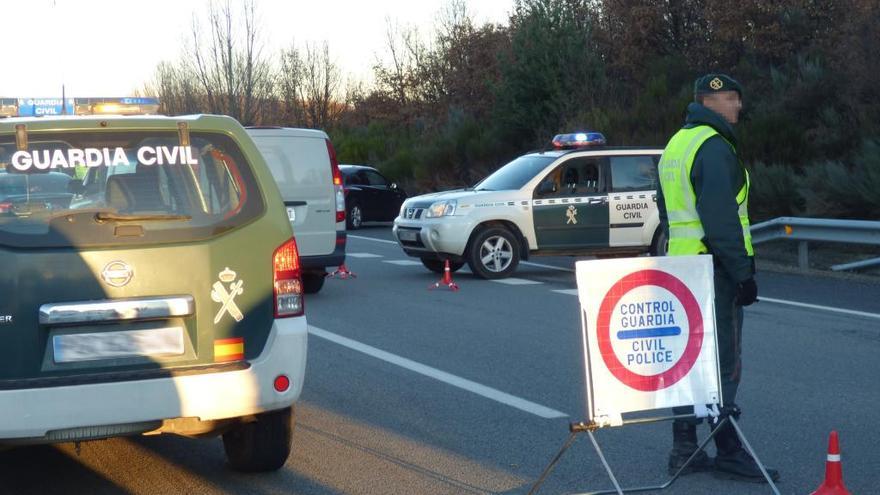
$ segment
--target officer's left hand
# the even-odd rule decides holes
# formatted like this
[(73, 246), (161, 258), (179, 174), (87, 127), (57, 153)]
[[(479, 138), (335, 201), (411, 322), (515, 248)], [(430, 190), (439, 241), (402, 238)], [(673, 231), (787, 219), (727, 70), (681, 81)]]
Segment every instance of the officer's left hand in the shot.
[(749, 278), (749, 279), (737, 285), (736, 299), (735, 300), (736, 304), (742, 306), (748, 306), (758, 301), (757, 294), (758, 294), (758, 290), (756, 282), (754, 278)]

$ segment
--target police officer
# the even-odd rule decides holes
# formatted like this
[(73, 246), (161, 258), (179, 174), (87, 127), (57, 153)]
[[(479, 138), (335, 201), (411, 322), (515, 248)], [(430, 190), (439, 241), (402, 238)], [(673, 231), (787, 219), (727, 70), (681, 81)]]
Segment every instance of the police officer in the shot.
[[(738, 121), (742, 103), (742, 89), (737, 81), (724, 74), (708, 74), (698, 79), (694, 86), (695, 101), (688, 105), (686, 123), (667, 144), (659, 164), (660, 184), (658, 203), (661, 222), (668, 226), (669, 241), (668, 255), (711, 254), (714, 261), (715, 313), (723, 398), (726, 405), (734, 404), (741, 372), (741, 338), (743, 307), (757, 302), (757, 289), (747, 207), (750, 181), (749, 175), (737, 155), (737, 140), (733, 127)], [(713, 462), (702, 450), (686, 472), (714, 470), (721, 477), (760, 482), (765, 480), (756, 462), (744, 449), (733, 427), (729, 423), (714, 436), (718, 454)], [(673, 444), (668, 467), (673, 475), (697, 448), (696, 419), (673, 421)], [(692, 408), (675, 408), (675, 414), (692, 414)], [(775, 481), (779, 476), (778, 471), (767, 468), (768, 473)]]

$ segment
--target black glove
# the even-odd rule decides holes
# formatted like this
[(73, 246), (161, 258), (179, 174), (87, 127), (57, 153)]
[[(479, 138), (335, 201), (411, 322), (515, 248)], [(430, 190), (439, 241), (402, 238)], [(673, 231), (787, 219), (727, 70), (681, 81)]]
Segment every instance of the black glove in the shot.
[(737, 288), (735, 300), (736, 304), (742, 306), (748, 306), (758, 301), (757, 295), (758, 291), (757, 285), (753, 277), (737, 285)]

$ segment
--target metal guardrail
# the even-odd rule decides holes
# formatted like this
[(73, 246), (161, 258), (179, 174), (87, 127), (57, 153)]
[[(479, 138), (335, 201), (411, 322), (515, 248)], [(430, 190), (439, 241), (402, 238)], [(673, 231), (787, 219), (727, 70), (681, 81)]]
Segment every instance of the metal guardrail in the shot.
[[(793, 217), (781, 217), (757, 224), (751, 226), (752, 240), (753, 244), (782, 239), (798, 241), (798, 266), (802, 269), (807, 269), (809, 265), (808, 242), (813, 241), (873, 245), (880, 245), (880, 221), (845, 220)], [(832, 270), (837, 271), (863, 268), (880, 264), (880, 258), (872, 259), (832, 266)]]

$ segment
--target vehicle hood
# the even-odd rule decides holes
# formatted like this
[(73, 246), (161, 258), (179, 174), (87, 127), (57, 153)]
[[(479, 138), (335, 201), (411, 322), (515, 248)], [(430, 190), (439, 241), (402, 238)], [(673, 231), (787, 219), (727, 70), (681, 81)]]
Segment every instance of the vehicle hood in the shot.
[(482, 203), (482, 202), (507, 200), (515, 191), (478, 191), (470, 189), (460, 189), (458, 190), (446, 191), (426, 194), (409, 198), (404, 204), (409, 207), (427, 207), (436, 202), (441, 201), (456, 200), (460, 205), (467, 204)]

